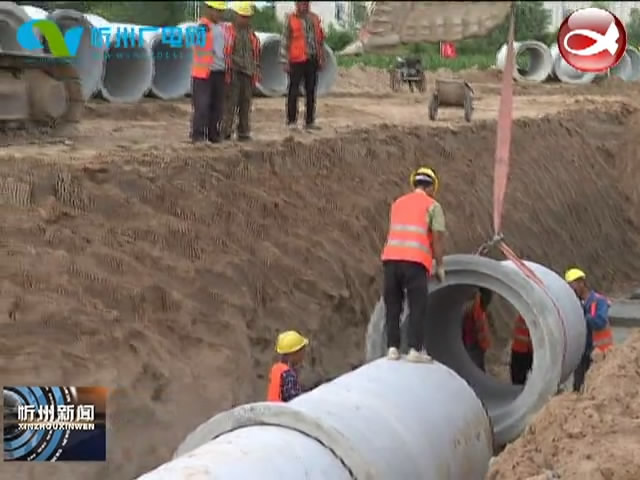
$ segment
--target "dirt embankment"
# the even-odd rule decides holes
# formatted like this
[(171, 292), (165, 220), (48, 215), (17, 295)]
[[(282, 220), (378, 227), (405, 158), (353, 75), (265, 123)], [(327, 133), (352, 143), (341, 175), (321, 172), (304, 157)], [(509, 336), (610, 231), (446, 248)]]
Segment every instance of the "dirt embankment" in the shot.
[(563, 480), (635, 480), (640, 478), (640, 407), (637, 401), (640, 395), (640, 334), (634, 334), (624, 345), (613, 350), (604, 362), (596, 363), (589, 372), (584, 393), (580, 395), (569, 393), (554, 398), (541, 410), (522, 436), (506, 448), (493, 464), (488, 479), (493, 480), (546, 480), (550, 478), (559, 478)]
[[(211, 149), (156, 148), (141, 156), (107, 155), (92, 162), (91, 168), (62, 167), (25, 157), (0, 164), (1, 243), (4, 256), (0, 268), (0, 315), (2, 364), (12, 366), (2, 375), (5, 384), (100, 384), (114, 388), (110, 400), (109, 461), (103, 465), (61, 465), (46, 477), (113, 480), (133, 477), (167, 459), (184, 436), (209, 416), (237, 404), (262, 398), (275, 335), (281, 329), (296, 328), (311, 336), (313, 345), (305, 379), (312, 380), (341, 373), (362, 361), (363, 332), (378, 292), (379, 252), (384, 236), (390, 199), (406, 190), (408, 171), (419, 164), (433, 165), (440, 174), (452, 252), (472, 252), (489, 237), (495, 124), (479, 122), (461, 128), (386, 128), (352, 133), (330, 141), (273, 143), (264, 150), (241, 150), (213, 158)], [(605, 288), (615, 281), (631, 280), (640, 266), (637, 240), (630, 233), (639, 227), (637, 212), (627, 209), (628, 197), (608, 163), (625, 164), (608, 139), (623, 132), (633, 109), (622, 107), (610, 112), (573, 112), (564, 116), (517, 121), (513, 143), (513, 165), (507, 199), (505, 233), (511, 246), (523, 255), (560, 270), (575, 262), (585, 267), (597, 284)], [(16, 479), (40, 479), (38, 465), (3, 466)]]

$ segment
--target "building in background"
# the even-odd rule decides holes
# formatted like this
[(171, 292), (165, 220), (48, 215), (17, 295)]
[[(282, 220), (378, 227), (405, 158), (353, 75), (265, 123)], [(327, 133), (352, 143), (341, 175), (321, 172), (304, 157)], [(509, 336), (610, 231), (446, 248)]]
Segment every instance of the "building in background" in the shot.
[(608, 9), (624, 23), (629, 22), (631, 10), (635, 9), (640, 9), (640, 2), (636, 1), (604, 1), (600, 2), (588, 1), (544, 1), (544, 5), (551, 13), (551, 20), (549, 30), (553, 32), (558, 30), (562, 22), (571, 12), (582, 8), (586, 8), (594, 6), (601, 6)]

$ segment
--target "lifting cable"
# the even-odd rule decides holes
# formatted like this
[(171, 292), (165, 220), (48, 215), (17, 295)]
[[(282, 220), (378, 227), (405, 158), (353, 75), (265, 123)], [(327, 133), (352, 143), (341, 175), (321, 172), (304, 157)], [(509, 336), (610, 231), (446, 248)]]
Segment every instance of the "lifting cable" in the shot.
[[(487, 253), (490, 247), (497, 246), (506, 258), (512, 262), (528, 278), (541, 288), (551, 300), (562, 322), (563, 337), (566, 345), (567, 337), (566, 325), (561, 311), (553, 298), (548, 291), (544, 283), (531, 268), (526, 265), (505, 242), (502, 230), (502, 222), (510, 160), (510, 150), (513, 122), (513, 73), (515, 65), (514, 33), (515, 29), (515, 1), (511, 7), (507, 45), (507, 52), (505, 66), (503, 70), (503, 75), (498, 114), (494, 171), (493, 200), (493, 223), (494, 235), (492, 239), (480, 247), (479, 254)], [(566, 357), (566, 347), (563, 351), (563, 365)]]

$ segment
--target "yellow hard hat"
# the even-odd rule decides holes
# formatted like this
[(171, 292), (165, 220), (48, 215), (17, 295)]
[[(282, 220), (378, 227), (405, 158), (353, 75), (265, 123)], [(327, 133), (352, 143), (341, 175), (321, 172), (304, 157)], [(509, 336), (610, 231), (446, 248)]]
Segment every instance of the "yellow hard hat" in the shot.
[(434, 193), (438, 191), (439, 183), (438, 178), (433, 169), (426, 167), (420, 167), (412, 172), (410, 176), (410, 186), (414, 189), (416, 185), (416, 181), (423, 180), (429, 178), (433, 181), (434, 189)]
[(276, 352), (279, 354), (290, 354), (298, 351), (308, 345), (309, 340), (296, 331), (291, 330), (282, 333), (278, 335), (276, 346)]
[(235, 2), (232, 8), (238, 15), (248, 17), (253, 15), (254, 11), (254, 7), (253, 2), (249, 1), (242, 2)]
[(206, 1), (205, 4), (206, 5), (211, 8), (218, 10), (226, 10), (226, 2), (224, 1)]
[(571, 283), (577, 280), (584, 279), (586, 278), (586, 274), (581, 270), (577, 268), (571, 268), (566, 271), (564, 276), (565, 280), (567, 283)]

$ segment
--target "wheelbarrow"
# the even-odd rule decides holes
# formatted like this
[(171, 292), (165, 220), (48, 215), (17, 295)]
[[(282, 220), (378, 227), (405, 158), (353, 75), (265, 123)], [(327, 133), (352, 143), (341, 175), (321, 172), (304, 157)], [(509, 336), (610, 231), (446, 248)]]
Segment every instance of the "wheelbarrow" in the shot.
[(471, 121), (473, 110), (473, 98), (474, 92), (471, 86), (466, 81), (453, 79), (443, 80), (438, 79), (435, 83), (435, 90), (432, 95), (428, 108), (429, 119), (433, 121), (437, 120), (438, 111), (441, 106), (450, 107), (459, 107), (464, 109), (464, 117), (467, 122)]

